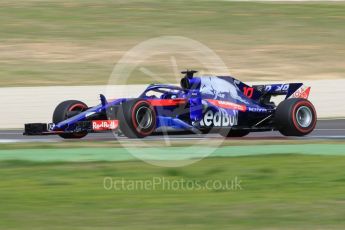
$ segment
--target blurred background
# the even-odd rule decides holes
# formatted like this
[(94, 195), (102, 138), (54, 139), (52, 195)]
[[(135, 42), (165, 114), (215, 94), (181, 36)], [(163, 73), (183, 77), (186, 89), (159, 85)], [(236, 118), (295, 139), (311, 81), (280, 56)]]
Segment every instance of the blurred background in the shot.
[[(329, 79), (344, 78), (345, 68), (344, 62), (345, 56), (345, 4), (341, 2), (256, 2), (208, 1), (170, 1), (158, 0), (136, 1), (108, 0), (93, 1), (89, 0), (31, 0), (19, 1), (1, 0), (0, 5), (0, 18), (1, 22), (0, 39), (0, 87), (11, 86), (102, 85), (107, 83), (113, 67), (124, 53), (137, 44), (150, 38), (164, 35), (183, 36), (199, 41), (215, 51), (224, 61), (233, 75), (245, 81), (306, 79)], [(169, 63), (159, 56), (145, 64), (153, 71), (160, 74), (163, 79), (171, 79), (174, 74)], [(176, 57), (180, 68), (202, 68), (190, 60)], [(138, 72), (131, 80), (129, 84), (150, 83), (142, 72)]]

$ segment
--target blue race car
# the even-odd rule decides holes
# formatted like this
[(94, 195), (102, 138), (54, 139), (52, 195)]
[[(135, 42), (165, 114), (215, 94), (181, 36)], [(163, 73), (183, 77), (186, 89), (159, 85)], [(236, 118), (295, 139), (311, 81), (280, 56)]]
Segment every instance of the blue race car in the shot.
[[(53, 115), (53, 123), (48, 124), (42, 123), (25, 124), (25, 130), (24, 135), (58, 135), (63, 138), (67, 139), (84, 138), (88, 133), (110, 131), (118, 131), (130, 138), (143, 138), (163, 129), (186, 131), (197, 133), (218, 133), (225, 137), (241, 137), (253, 132), (258, 132), (278, 130), (282, 134), (286, 136), (303, 136), (312, 132), (316, 125), (317, 118), (315, 109), (311, 102), (307, 100), (311, 87), (306, 87), (301, 83), (258, 85), (250, 86), (230, 76), (206, 77), (197, 77), (193, 75), (198, 71), (188, 70), (181, 73), (186, 75), (181, 79), (180, 86), (157, 84), (150, 84), (138, 98), (124, 98), (108, 101), (104, 96), (100, 95), (101, 104), (91, 107), (80, 101), (74, 100), (64, 101), (57, 106)], [(271, 100), (272, 96), (282, 95), (286, 98), (276, 106)]]

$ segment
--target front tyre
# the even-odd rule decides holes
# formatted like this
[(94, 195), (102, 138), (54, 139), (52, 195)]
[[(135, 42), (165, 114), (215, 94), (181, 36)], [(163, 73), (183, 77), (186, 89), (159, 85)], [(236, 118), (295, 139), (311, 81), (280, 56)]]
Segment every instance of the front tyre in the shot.
[(154, 109), (150, 103), (142, 99), (134, 99), (122, 103), (119, 109), (118, 113), (119, 125), (120, 129), (125, 136), (129, 138), (143, 138), (147, 136), (151, 135), (156, 128), (156, 113)]
[(291, 98), (293, 99), (288, 99), (280, 103), (277, 108), (275, 114), (275, 123), (277, 128), (283, 135), (288, 136), (304, 136), (312, 132), (316, 126), (317, 120), (317, 116), (316, 111), (312, 103), (306, 99), (298, 98)]
[[(67, 101), (61, 102), (56, 108), (53, 114), (53, 123), (56, 124), (65, 120), (69, 118), (70, 114), (76, 115), (84, 111), (88, 108), (86, 104), (80, 101), (74, 100), (69, 100)], [(86, 131), (81, 133), (69, 133), (59, 134), (59, 136), (65, 139), (80, 139), (86, 136), (87, 135)]]

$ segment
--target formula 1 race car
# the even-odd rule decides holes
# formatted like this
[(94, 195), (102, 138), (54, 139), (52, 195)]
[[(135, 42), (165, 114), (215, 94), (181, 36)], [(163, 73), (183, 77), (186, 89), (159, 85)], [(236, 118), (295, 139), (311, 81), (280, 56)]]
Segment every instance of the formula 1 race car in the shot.
[[(66, 139), (84, 138), (88, 133), (110, 131), (118, 131), (130, 138), (142, 138), (150, 135), (157, 131), (165, 128), (188, 131), (195, 133), (218, 133), (225, 137), (241, 137), (253, 132), (257, 132), (278, 130), (282, 134), (286, 136), (303, 136), (312, 132), (316, 125), (317, 118), (315, 109), (311, 102), (307, 100), (311, 87), (306, 87), (301, 83), (258, 85), (249, 86), (244, 83), (229, 76), (208, 77), (193, 77), (197, 71), (189, 70), (181, 72), (186, 75), (181, 79), (181, 86), (158, 84), (150, 84), (138, 98), (124, 98), (108, 101), (104, 95), (100, 95), (100, 104), (89, 108), (85, 103), (75, 100), (64, 101), (57, 106), (53, 115), (53, 123), (48, 124), (42, 123), (25, 124), (25, 130), (24, 135), (57, 135)], [(272, 96), (285, 95), (283, 101), (276, 105), (271, 100)]]

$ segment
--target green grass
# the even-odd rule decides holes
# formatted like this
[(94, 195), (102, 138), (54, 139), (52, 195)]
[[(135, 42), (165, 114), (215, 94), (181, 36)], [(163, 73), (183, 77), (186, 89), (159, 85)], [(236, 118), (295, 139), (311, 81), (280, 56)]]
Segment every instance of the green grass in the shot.
[(321, 144), (292, 144), (286, 145), (282, 144), (250, 145), (245, 145), (213, 146), (209, 142), (209, 146), (200, 144), (193, 146), (159, 146), (129, 146), (127, 145), (115, 147), (87, 147), (85, 146), (68, 148), (61, 146), (61, 148), (53, 148), (53, 146), (47, 148), (39, 147), (31, 149), (10, 149), (0, 150), (0, 160), (19, 160), (43, 162), (77, 162), (100, 161), (131, 161), (140, 159), (151, 162), (155, 164), (163, 165), (156, 161), (177, 161), (178, 165), (185, 165), (191, 160), (198, 160), (208, 157), (232, 157), (254, 155), (265, 155), (274, 154), (278, 155), (285, 154), (293, 154), (318, 155), (345, 156), (345, 143)]
[[(133, 141), (129, 139), (128, 140), (107, 141), (96, 141), (88, 142), (81, 140), (72, 140), (60, 142), (33, 142), (11, 143), (4, 143), (0, 144), (0, 151), (7, 150), (15, 150), (48, 149), (70, 149), (79, 148), (83, 149), (104, 148), (113, 148), (130, 147), (139, 148), (143, 147), (145, 148), (150, 147), (154, 148), (177, 147), (182, 147), (194, 145), (196, 142), (183, 140), (175, 140), (171, 139), (168, 143), (161, 140), (155, 140), (157, 141), (149, 140)], [(215, 146), (219, 145), (219, 147), (234, 146), (246, 146), (251, 147), (259, 146), (290, 145), (320, 145), (318, 144), (325, 145), (340, 146), (345, 144), (344, 140), (330, 140), (320, 139), (316, 140), (304, 139), (278, 139), (274, 140), (254, 139), (225, 139), (221, 141), (216, 139), (206, 142), (202, 141), (198, 142), (196, 146), (203, 147)]]
[[(260, 156), (206, 159), (187, 167), (171, 169), (156, 167), (140, 162), (104, 162), (82, 163), (36, 163), (24, 161), (0, 161), (0, 200), (0, 227), (6, 229), (172, 229), (345, 229), (344, 215), (345, 189), (344, 157), (334, 156), (270, 155), (272, 156)], [(201, 190), (168, 190), (157, 184), (151, 191), (140, 189), (127, 191), (121, 190), (104, 190), (103, 181), (106, 176), (115, 180), (124, 178), (126, 182), (143, 180), (151, 181), (155, 178), (164, 178), (170, 182), (183, 179), (187, 183), (199, 183), (203, 185), (209, 181), (219, 180), (224, 182), (238, 177), (242, 190), (211, 189)]]
[[(345, 18), (343, 14), (345, 7), (345, 3), (247, 3), (219, 1), (166, 1), (162, 0), (130, 1), (101, 0), (96, 2), (83, 0), (41, 1), (5, 1), (0, 2), (0, 19), (2, 23), (0, 34), (0, 86), (55, 85), (81, 85), (106, 84), (115, 64), (124, 53), (138, 43), (147, 39), (164, 35), (188, 37), (201, 42), (216, 52), (225, 62), (233, 74), (244, 80), (277, 80), (297, 78), (302, 80), (306, 79), (335, 78), (344, 76), (345, 71), (343, 63), (344, 57)], [(161, 81), (177, 82), (170, 60), (170, 54), (162, 54), (141, 64), (161, 76)], [(203, 65), (181, 54), (176, 56), (178, 69), (195, 68), (206, 70)], [(138, 70), (128, 81), (128, 83), (147, 83), (153, 80)]]

